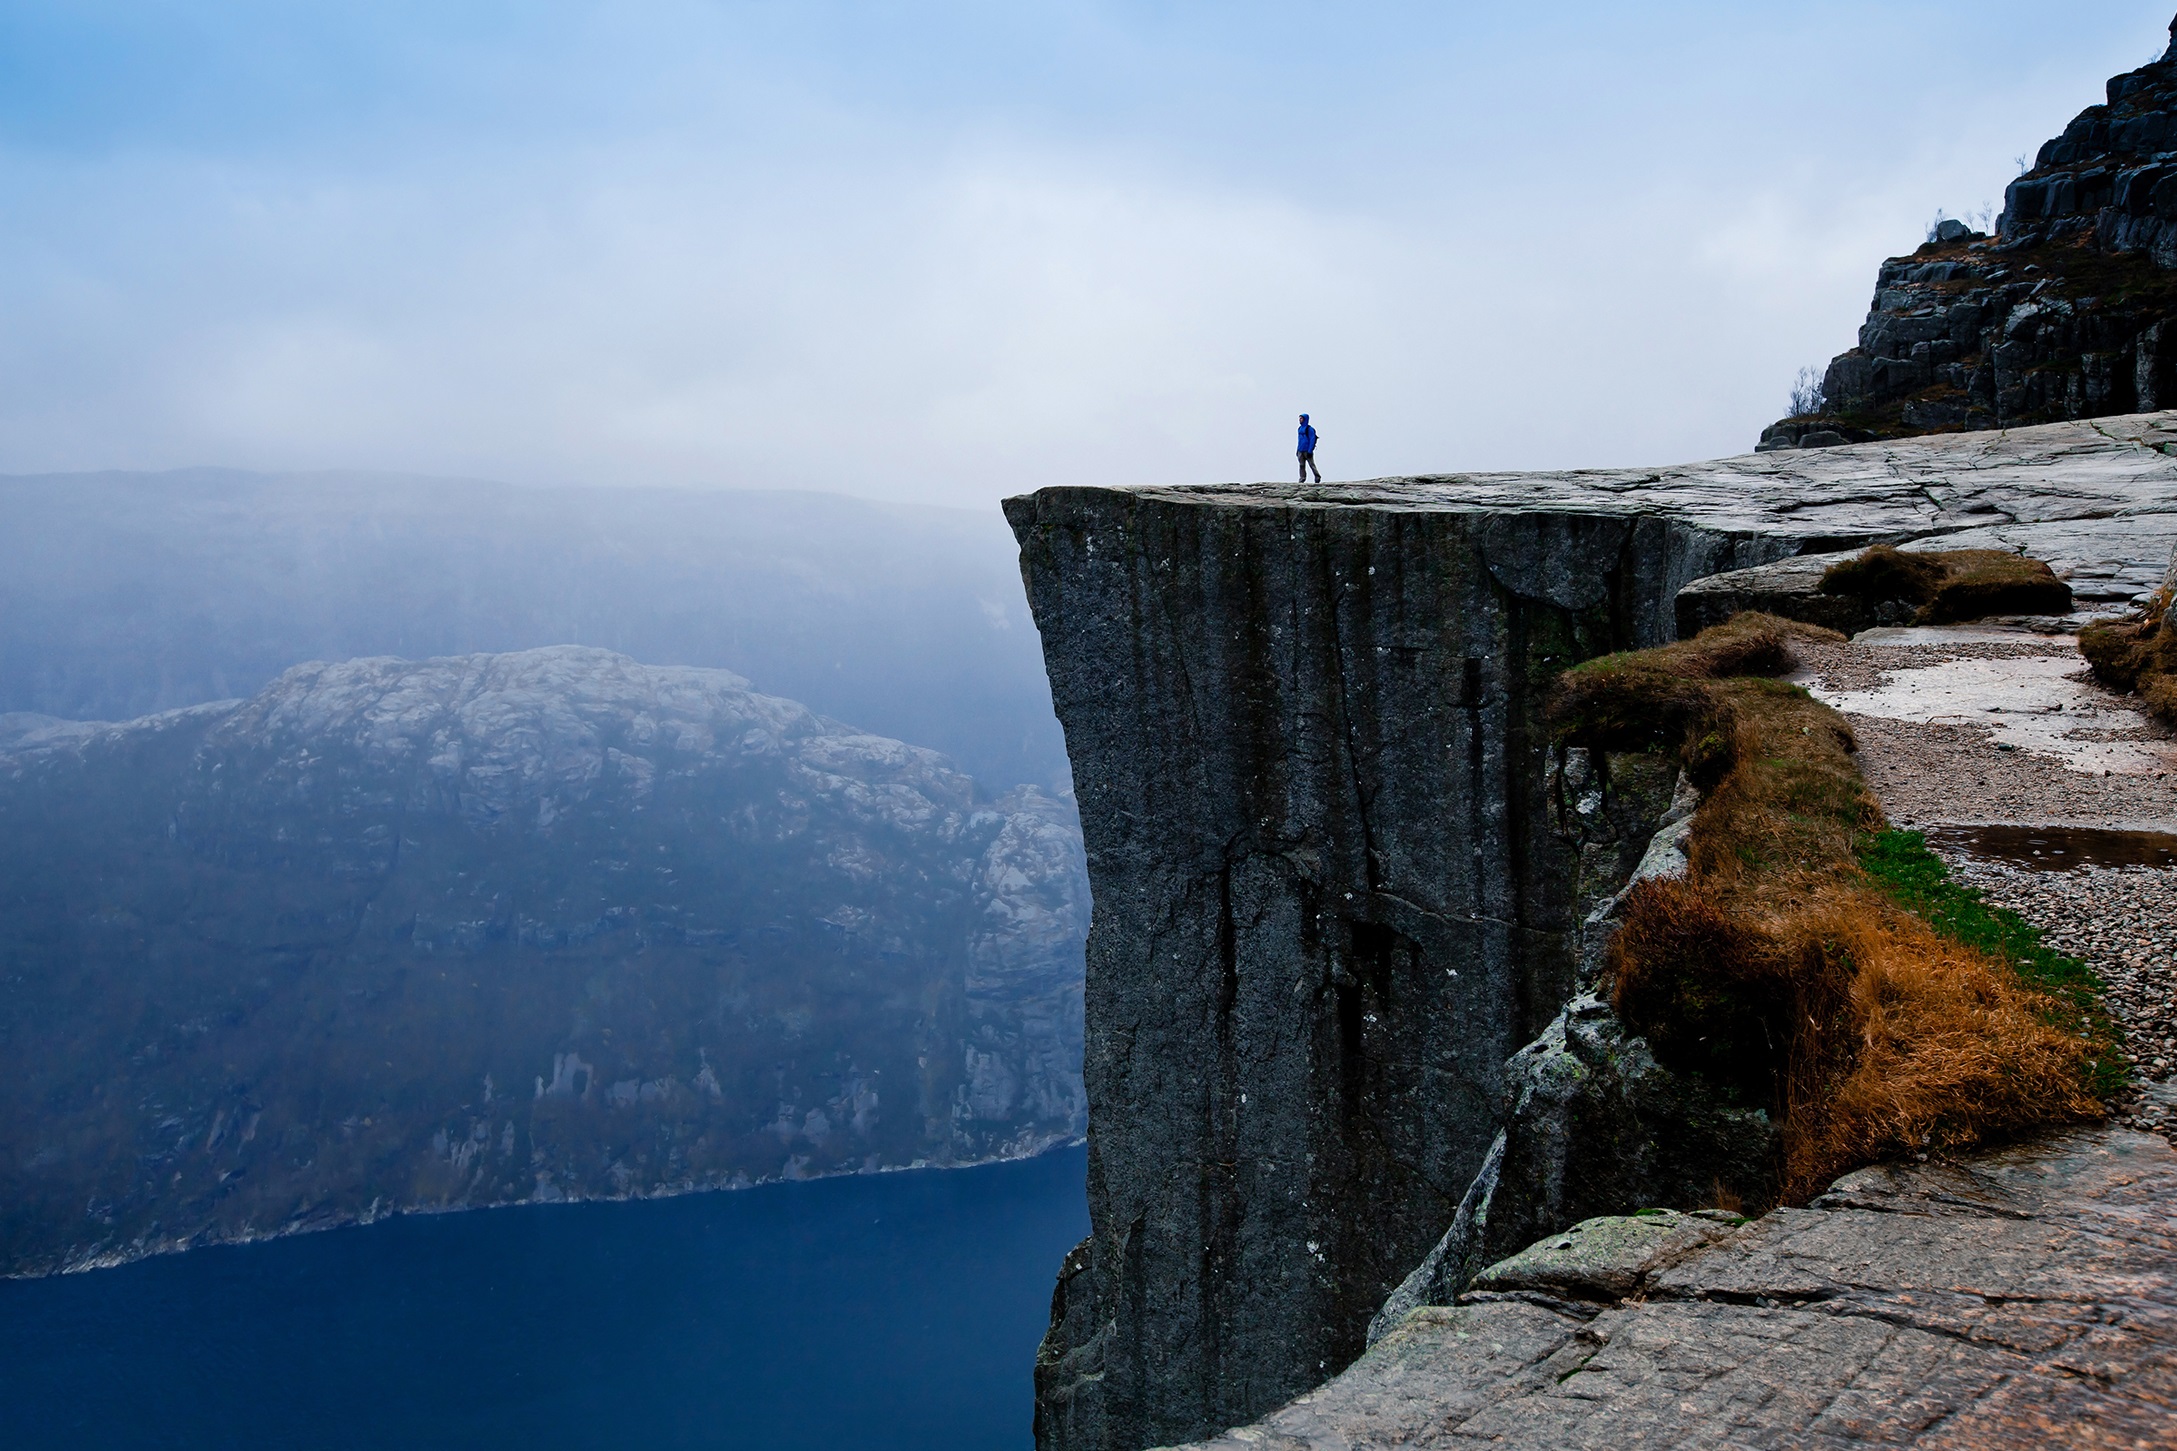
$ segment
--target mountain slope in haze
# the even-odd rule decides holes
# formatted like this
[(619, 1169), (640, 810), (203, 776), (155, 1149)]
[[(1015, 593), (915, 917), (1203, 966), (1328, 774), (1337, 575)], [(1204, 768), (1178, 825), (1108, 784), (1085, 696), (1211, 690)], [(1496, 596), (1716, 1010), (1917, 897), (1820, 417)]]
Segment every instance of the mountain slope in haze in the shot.
[(890, 505), (832, 495), (646, 488), (531, 488), (475, 481), (358, 474), (272, 475), (205, 470), (0, 477), (0, 710), (82, 719), (122, 719), (254, 692), (293, 664), (383, 654), (419, 658), (578, 643), (614, 650), (651, 664), (725, 668), (822, 713), (939, 750), (992, 790), (1030, 783), (1065, 793), (1070, 779), (1010, 536), (995, 507), (986, 513)]
[(557, 648), (416, 662), (379, 658), (291, 669), (258, 695), (111, 725), (0, 715), (0, 1145), (0, 1272), (40, 1271), (419, 1208), (653, 1192), (1027, 1152), (1081, 1132), (1081, 979), (1088, 890), (1072, 806), (1032, 786), (991, 798), (937, 753), (855, 730), (720, 671), (644, 666), (602, 649)]

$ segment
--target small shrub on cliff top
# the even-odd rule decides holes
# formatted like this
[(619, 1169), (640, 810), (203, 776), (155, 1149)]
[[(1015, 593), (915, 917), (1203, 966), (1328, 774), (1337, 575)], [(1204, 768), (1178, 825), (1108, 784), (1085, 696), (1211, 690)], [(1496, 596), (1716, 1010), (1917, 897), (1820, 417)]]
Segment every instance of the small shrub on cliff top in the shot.
[(1896, 881), (1862, 868), (1860, 847), (1884, 840), (1882, 815), (1852, 759), (1856, 744), (1843, 719), (1796, 687), (1764, 676), (1789, 669), (1791, 638), (1834, 635), (1772, 617), (1744, 614), (1685, 643), (1595, 660), (1567, 673), (1552, 712), (1560, 738), (1603, 749), (1673, 749), (1705, 794), (1686, 846), (1691, 870), (1683, 880), (1645, 882), (1630, 895), (1609, 957), (1616, 1010), (1672, 1068), (1696, 1074), (1781, 1119), (1787, 1163), (1780, 1198), (1802, 1201), (1845, 1170), (1890, 1155), (1966, 1145), (2098, 1114), (2096, 1073), (2112, 1056), (2093, 1017), (2050, 973), (2021, 973), (2039, 961), (1943, 893), (1899, 867), (1901, 847), (1874, 856)]
[(1823, 593), (1875, 600), (1898, 600), (1920, 605), (1916, 621), (1922, 624), (1954, 623), (1999, 614), (2062, 614), (2071, 608), (2071, 589), (2042, 561), (2001, 550), (1908, 551), (1879, 544), (1826, 570), (1821, 583)]
[(1823, 412), (1825, 371), (1816, 365), (1800, 368), (1790, 391), (1788, 417), (1795, 418), (1815, 416)]

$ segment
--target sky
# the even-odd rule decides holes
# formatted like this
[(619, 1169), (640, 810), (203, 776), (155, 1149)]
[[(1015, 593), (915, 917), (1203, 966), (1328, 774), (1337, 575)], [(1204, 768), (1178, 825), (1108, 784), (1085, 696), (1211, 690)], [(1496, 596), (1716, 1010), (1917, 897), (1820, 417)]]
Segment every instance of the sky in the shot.
[(0, 2), (0, 472), (197, 466), (412, 471), (542, 483), (804, 488), (974, 508), (1044, 484), (1195, 482), (1284, 476), (1297, 411), (1313, 414), (1326, 476), (1665, 463), (1742, 452), (1781, 413), (1795, 372), (1851, 345), (1881, 259), (1917, 246), (1931, 217), (1996, 207), (2021, 158), (2168, 42), (2170, 1), (1585, 4), (699, 3), (695, 0), (377, 0), (367, 3)]

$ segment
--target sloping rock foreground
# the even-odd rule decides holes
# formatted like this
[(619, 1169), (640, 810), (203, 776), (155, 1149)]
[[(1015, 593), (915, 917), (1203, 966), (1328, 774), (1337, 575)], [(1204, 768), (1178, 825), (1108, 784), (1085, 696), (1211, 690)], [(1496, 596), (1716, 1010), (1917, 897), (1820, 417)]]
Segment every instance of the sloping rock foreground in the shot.
[(0, 716), (0, 1272), (43, 1271), (422, 1208), (644, 1193), (1025, 1153), (1081, 1131), (1079, 985), (1088, 901), (1071, 807), (1027, 787), (990, 801), (938, 754), (840, 725), (722, 671), (647, 667), (603, 650), (563, 647), (514, 654), (297, 666), (256, 697), (113, 725)]
[(1262, 1416), (1353, 1362), (1386, 1298), (1428, 1260), (1486, 1264), (1570, 1222), (1659, 1204), (1687, 1207), (1760, 1156), (1759, 1111), (1716, 1112), (1622, 1041), (1588, 996), (1612, 901), (1671, 812), (1677, 781), (1662, 762), (1553, 750), (1542, 708), (1559, 673), (1587, 657), (1674, 639), (1680, 590), (1701, 577), (1880, 542), (1993, 540), (2052, 561), (2086, 608), (2116, 609), (2162, 579), (2177, 528), (2177, 417), (2160, 415), (1749, 456), (1667, 469), (1422, 477), (1341, 484), (1052, 489), (1008, 501), (1075, 773), (1096, 904), (1086, 981), (1091, 1237), (1065, 1260), (1037, 1373), (1040, 1447), (1116, 1451), (1197, 1438)]
[(2103, 1129), (1952, 1164), (1869, 1169), (1843, 1178), (1815, 1203), (1732, 1228), (1723, 1217), (1659, 1216), (1591, 1222), (1490, 1270), (1455, 1306), (1417, 1309), (1344, 1374), (1263, 1421), (1199, 1444), (1195, 1451), (1312, 1451), (1490, 1446), (1548, 1451), (1634, 1447), (2168, 1447), (2177, 1437), (2177, 1154), (2158, 1136)]

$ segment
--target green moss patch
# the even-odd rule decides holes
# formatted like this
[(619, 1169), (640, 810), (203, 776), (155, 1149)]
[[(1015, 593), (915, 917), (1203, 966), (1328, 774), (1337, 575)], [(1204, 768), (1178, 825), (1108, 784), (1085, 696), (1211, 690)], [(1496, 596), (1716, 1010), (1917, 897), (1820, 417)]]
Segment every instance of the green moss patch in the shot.
[(2042, 932), (2011, 911), (1989, 905), (1978, 891), (1955, 882), (1920, 832), (1887, 830), (1865, 837), (1858, 851), (1859, 866), (1884, 892), (1953, 940), (2007, 962), (2025, 983), (2047, 994), (2059, 1008), (2054, 1021), (2098, 1046), (2090, 1069), (2094, 1092), (2103, 1098), (2123, 1087), (2130, 1079), (2121, 1055), (2122, 1033), (2103, 1005), (2104, 984), (2083, 962), (2046, 946)]

